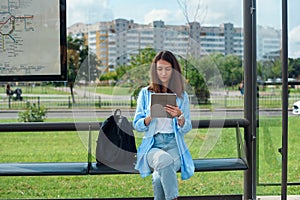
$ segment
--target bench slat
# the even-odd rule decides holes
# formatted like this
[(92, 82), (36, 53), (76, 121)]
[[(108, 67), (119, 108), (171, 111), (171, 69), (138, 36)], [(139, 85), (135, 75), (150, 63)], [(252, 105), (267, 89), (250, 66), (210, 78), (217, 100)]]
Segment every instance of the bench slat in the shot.
[(0, 176), (37, 176), (58, 175), (87, 175), (88, 171), (88, 165), (87, 163), (77, 162), (69, 162), (51, 163), (45, 162), (43, 163), (1, 163), (0, 166)]
[[(88, 169), (88, 163), (80, 162), (70, 162), (48, 163), (0, 163), (0, 176), (36, 176), (59, 175), (89, 175), (106, 174), (138, 174), (138, 171), (128, 167), (126, 168), (119, 167), (118, 170), (108, 167), (104, 165), (100, 165), (96, 163), (91, 163), (90, 169)], [(221, 171), (240, 170), (244, 170), (248, 169), (247, 163), (243, 159), (239, 158), (213, 158), (209, 159), (194, 159), (195, 169), (196, 172), (207, 171)]]
[(207, 171), (222, 171), (241, 170), (247, 170), (248, 168), (247, 162), (241, 158), (216, 158), (212, 159), (196, 159), (194, 160), (195, 170), (196, 172)]
[[(194, 159), (195, 171), (195, 172), (214, 171), (222, 171), (241, 170), (245, 170), (249, 169), (247, 164), (243, 159), (239, 158), (212, 158), (210, 159)], [(139, 173), (137, 172), (139, 171), (126, 169), (122, 170), (118, 170), (110, 168), (104, 165), (99, 165), (95, 163), (92, 163), (91, 168), (89, 172), (89, 174), (94, 174), (92, 175), (99, 174), (122, 174), (135, 173)], [(119, 169), (121, 168), (120, 166)]]

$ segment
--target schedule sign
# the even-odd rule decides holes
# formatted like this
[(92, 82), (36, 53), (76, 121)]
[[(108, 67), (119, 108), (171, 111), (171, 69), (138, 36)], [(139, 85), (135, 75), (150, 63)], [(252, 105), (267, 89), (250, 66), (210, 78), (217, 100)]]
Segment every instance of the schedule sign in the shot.
[(43, 81), (66, 80), (67, 67), (66, 50), (66, 0), (1, 0), (0, 5), (0, 81)]

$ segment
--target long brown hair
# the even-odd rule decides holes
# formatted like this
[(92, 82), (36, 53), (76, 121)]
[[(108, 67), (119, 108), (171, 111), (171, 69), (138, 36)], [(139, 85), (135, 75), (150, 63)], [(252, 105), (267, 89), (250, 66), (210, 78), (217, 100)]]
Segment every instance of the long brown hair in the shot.
[[(154, 58), (151, 65), (151, 83), (148, 89), (153, 92), (157, 93), (161, 93), (167, 89), (166, 92), (169, 93), (176, 93), (177, 97), (182, 97), (182, 93), (184, 92), (184, 84), (182, 76), (181, 68), (179, 63), (174, 55), (174, 54), (169, 51), (162, 51), (158, 53), (157, 54)], [(164, 88), (164, 87), (158, 77), (157, 70), (156, 72), (157, 63), (159, 60), (163, 60), (169, 62), (172, 66), (172, 70), (173, 70), (168, 86), (168, 88)]]

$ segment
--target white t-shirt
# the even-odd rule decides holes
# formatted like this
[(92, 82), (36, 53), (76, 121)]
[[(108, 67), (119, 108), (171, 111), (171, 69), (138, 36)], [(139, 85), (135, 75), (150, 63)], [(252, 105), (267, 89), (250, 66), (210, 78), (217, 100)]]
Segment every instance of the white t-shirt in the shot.
[(172, 133), (174, 132), (173, 127), (173, 122), (172, 118), (157, 118), (156, 128), (155, 132), (156, 134), (159, 133)]

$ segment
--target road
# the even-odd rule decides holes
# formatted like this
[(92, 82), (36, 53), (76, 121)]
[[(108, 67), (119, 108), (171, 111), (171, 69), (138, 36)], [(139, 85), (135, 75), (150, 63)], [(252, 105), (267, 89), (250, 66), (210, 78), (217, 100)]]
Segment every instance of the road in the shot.
[[(102, 110), (78, 110), (66, 109), (64, 110), (49, 110), (47, 114), (47, 118), (63, 118), (71, 119), (69, 118), (78, 119), (84, 119), (82, 118), (89, 119), (106, 118), (113, 114), (114, 110), (108, 110), (110, 109)], [(212, 112), (206, 109), (197, 110), (192, 108), (191, 113), (191, 117), (195, 119), (200, 118), (212, 119), (221, 118), (221, 119), (226, 118), (244, 118), (244, 112), (240, 109), (216, 110)], [(0, 119), (18, 119), (18, 110), (6, 110), (4, 111), (0, 111)], [(269, 117), (277, 116), (281, 116), (281, 110), (277, 109), (278, 110), (273, 110), (264, 110), (260, 111), (259, 115), (260, 117), (265, 116)], [(127, 117), (132, 118), (134, 115), (135, 109), (122, 108), (122, 114)], [(290, 110), (289, 112), (289, 116), (294, 116)]]

